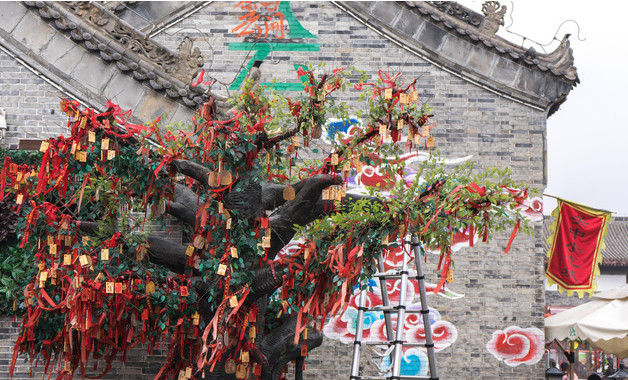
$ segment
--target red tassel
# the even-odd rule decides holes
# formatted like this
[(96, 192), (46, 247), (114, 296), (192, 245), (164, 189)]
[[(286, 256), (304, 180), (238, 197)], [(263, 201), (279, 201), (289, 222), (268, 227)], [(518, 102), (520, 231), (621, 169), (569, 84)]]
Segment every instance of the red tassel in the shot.
[(521, 219), (519, 219), (516, 224), (511, 235), (510, 239), (504, 252), (505, 254), (509, 253), (509, 251), (520, 226), (521, 222)]

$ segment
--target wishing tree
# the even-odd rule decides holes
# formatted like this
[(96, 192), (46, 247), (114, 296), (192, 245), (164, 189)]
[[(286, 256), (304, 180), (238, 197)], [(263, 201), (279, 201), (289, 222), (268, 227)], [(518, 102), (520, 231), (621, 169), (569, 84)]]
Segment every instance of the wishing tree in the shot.
[[(150, 351), (163, 345), (169, 354), (157, 378), (278, 379), (289, 361), (296, 360), (296, 378), (302, 377), (305, 356), (322, 343), (321, 327), (327, 317), (344, 311), (355, 286), (365, 286), (383, 249), (409, 234), (417, 234), (425, 247), (440, 247), (441, 287), (450, 268), (452, 235), (465, 229), (485, 240), (508, 227), (524, 230), (529, 230), (516, 209), (527, 195), (510, 181), (508, 171), (490, 170), (478, 175), (468, 163), (448, 172), (437, 155), (420, 165), (415, 181), (395, 181), (404, 170), (404, 160), (385, 160), (380, 157), (399, 157), (404, 151), (419, 150), (432, 151), (430, 111), (417, 95), (416, 80), (402, 85), (400, 77), (380, 72), (378, 83), (365, 83), (365, 74), (341, 68), (317, 78), (313, 71), (299, 70), (306, 92), (297, 100), (263, 93), (256, 81), (260, 70), (253, 68), (248, 83), (232, 100), (212, 96), (195, 117), (191, 131), (167, 132), (157, 121), (144, 125), (129, 124), (129, 114), (110, 102), (105, 113), (80, 108), (76, 101), (61, 101), (72, 134), (42, 142), (43, 159), (38, 167), (14, 164), (7, 157), (2, 170), (0, 198), (14, 197), (21, 250), (35, 261), (32, 279), (15, 305), (24, 312), (20, 335), (15, 346), (11, 372), (20, 353), (43, 360), (47, 371), (58, 371), (59, 380), (86, 373), (88, 360), (104, 358), (105, 373), (119, 353), (124, 361), (127, 351), (144, 342)], [(348, 118), (348, 108), (337, 100), (336, 93), (348, 90), (360, 93), (363, 128), (333, 144), (321, 161), (310, 164), (298, 157), (320, 134), (328, 117)], [(369, 194), (347, 194), (344, 180), (367, 164), (389, 174), (388, 198), (378, 197), (376, 188)], [(159, 236), (146, 226), (163, 224), (172, 216), (179, 221), (186, 245)], [(288, 256), (276, 254), (297, 235), (302, 241)]]

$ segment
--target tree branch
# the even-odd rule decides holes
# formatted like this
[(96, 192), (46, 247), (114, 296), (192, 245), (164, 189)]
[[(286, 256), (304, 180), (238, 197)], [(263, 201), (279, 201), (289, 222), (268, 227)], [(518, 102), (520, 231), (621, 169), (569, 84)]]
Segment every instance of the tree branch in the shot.
[(208, 175), (211, 170), (204, 166), (194, 162), (186, 160), (181, 159), (177, 159), (172, 161), (172, 165), (173, 164), (177, 172), (188, 176), (194, 179), (202, 185), (202, 186), (207, 187), (208, 185)]
[(287, 202), (283, 205), (270, 216), (270, 225), (272, 229), (271, 246), (268, 252), (268, 258), (273, 259), (282, 247), (286, 245), (296, 233), (294, 225), (298, 225), (303, 226), (315, 220), (318, 214), (316, 205), (321, 195), (322, 190), (332, 185), (342, 184), (342, 176), (326, 175), (316, 175), (306, 180), (302, 187), (293, 200)]

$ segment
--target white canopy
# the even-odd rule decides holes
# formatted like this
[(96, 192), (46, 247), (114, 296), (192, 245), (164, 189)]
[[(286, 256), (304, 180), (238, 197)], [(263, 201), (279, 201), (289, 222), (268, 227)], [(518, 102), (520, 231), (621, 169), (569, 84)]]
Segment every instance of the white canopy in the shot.
[(547, 340), (556, 339), (561, 340), (566, 339), (573, 340), (577, 338), (587, 341), (590, 345), (598, 348), (609, 354), (613, 354), (620, 358), (628, 358), (628, 283), (620, 287), (593, 295), (594, 300), (584, 304), (545, 318), (545, 336)]

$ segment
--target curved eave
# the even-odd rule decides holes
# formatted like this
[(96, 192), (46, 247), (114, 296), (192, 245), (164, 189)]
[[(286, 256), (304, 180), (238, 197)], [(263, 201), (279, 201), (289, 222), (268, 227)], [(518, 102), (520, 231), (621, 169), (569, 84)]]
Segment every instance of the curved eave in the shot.
[(566, 38), (557, 50), (548, 54), (538, 54), (533, 57), (526, 56), (522, 48), (505, 42), (498, 36), (481, 34), (475, 27), (464, 23), (426, 3), (376, 2), (333, 2), (339, 7), (368, 27), (405, 49), (433, 64), (469, 82), (502, 96), (546, 112), (550, 115), (555, 112), (571, 90), (579, 81), (573, 64), (573, 56)]

